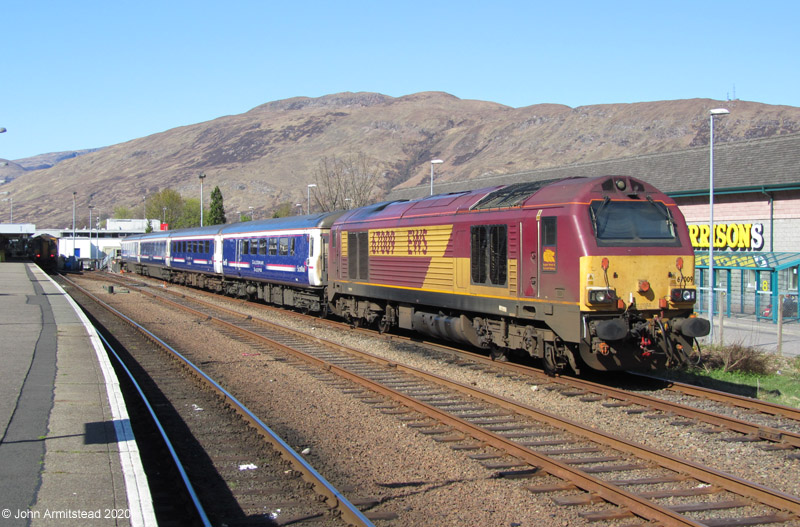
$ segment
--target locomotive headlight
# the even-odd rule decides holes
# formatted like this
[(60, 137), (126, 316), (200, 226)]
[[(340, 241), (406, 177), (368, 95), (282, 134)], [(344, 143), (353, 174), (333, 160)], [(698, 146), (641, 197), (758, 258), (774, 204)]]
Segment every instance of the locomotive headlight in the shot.
[(590, 289), (588, 292), (588, 300), (587, 300), (589, 304), (613, 304), (616, 300), (616, 295), (614, 289)]
[(692, 289), (673, 289), (671, 292), (671, 298), (672, 302), (677, 303), (687, 303), (696, 301), (696, 291)]

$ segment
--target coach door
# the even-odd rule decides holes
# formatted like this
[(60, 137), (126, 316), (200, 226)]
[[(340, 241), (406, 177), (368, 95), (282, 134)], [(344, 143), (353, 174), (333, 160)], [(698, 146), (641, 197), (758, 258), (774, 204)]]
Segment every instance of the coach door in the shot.
[(319, 276), (322, 283), (323, 284), (327, 283), (328, 264), (329, 250), (329, 242), (330, 234), (321, 234), (321, 251), (318, 266), (319, 264)]

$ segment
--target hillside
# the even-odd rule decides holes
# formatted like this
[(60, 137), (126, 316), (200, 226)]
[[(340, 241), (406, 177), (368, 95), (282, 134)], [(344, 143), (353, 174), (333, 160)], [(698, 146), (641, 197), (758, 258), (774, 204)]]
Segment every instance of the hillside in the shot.
[(307, 183), (314, 183), (314, 172), (323, 156), (365, 154), (383, 164), (386, 190), (423, 184), (429, 180), (431, 158), (445, 161), (435, 169), (438, 182), (689, 148), (708, 144), (708, 109), (723, 106), (732, 114), (718, 121), (714, 140), (726, 142), (800, 132), (800, 108), (739, 101), (718, 101), (702, 99), (588, 106), (573, 108), (548, 103), (516, 109), (490, 102), (463, 100), (444, 93), (428, 92), (396, 98), (374, 93), (344, 93), (315, 98), (300, 97), (264, 104), (245, 113), (181, 127), (58, 162), (50, 168), (25, 172), (1, 188), (14, 196), (14, 220), (35, 223), (42, 228), (71, 226), (73, 190), (76, 194), (79, 221), (88, 215), (87, 205), (91, 204), (105, 216), (118, 206), (141, 207), (144, 196), (170, 186), (187, 197), (199, 197), (198, 174), (205, 173), (206, 200), (215, 185), (221, 188), (229, 218), (235, 218), (235, 212), (253, 207), (261, 218), (282, 203), (305, 203)]

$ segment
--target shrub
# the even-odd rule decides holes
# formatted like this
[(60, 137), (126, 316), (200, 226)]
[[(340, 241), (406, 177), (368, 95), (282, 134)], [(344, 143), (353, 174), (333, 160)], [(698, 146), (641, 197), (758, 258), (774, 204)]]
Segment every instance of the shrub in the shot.
[(776, 370), (774, 356), (751, 346), (745, 346), (740, 343), (735, 343), (729, 346), (706, 348), (702, 355), (702, 364), (706, 372), (713, 370), (720, 370), (724, 372), (737, 372), (764, 375), (773, 374)]

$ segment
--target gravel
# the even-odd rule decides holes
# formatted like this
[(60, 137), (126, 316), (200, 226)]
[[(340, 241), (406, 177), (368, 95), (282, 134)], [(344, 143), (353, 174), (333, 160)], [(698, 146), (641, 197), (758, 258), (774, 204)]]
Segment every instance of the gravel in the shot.
[[(548, 475), (527, 480), (497, 479), (495, 472), (446, 445), (409, 429), (402, 421), (348, 395), (309, 368), (222, 336), (207, 322), (160, 305), (137, 294), (107, 294), (100, 283), (84, 281), (91, 290), (118, 309), (151, 328), (169, 342), (182, 342), (182, 349), (191, 350), (189, 358), (228, 388), (298, 451), (308, 449), (307, 459), (350, 499), (377, 498), (381, 503), (369, 510), (398, 514), (397, 524), (412, 526), (451, 525), (543, 526), (589, 525), (577, 512), (608, 507), (601, 503), (590, 506), (564, 507), (552, 503), (553, 494), (532, 494), (524, 486), (558, 482)], [(734, 436), (733, 432), (711, 435), (703, 432), (708, 426), (671, 426), (672, 419), (652, 419), (626, 413), (624, 409), (603, 407), (601, 402), (582, 402), (523, 380), (497, 376), (451, 364), (446, 357), (428, 351), (420, 352), (418, 346), (310, 324), (250, 303), (239, 308), (244, 313), (301, 329), (320, 337), (456, 380), (628, 439), (800, 497), (800, 460), (788, 459), (785, 451), (763, 451), (764, 442), (736, 443), (718, 441), (717, 436)], [(590, 525), (617, 525), (613, 521)]]

